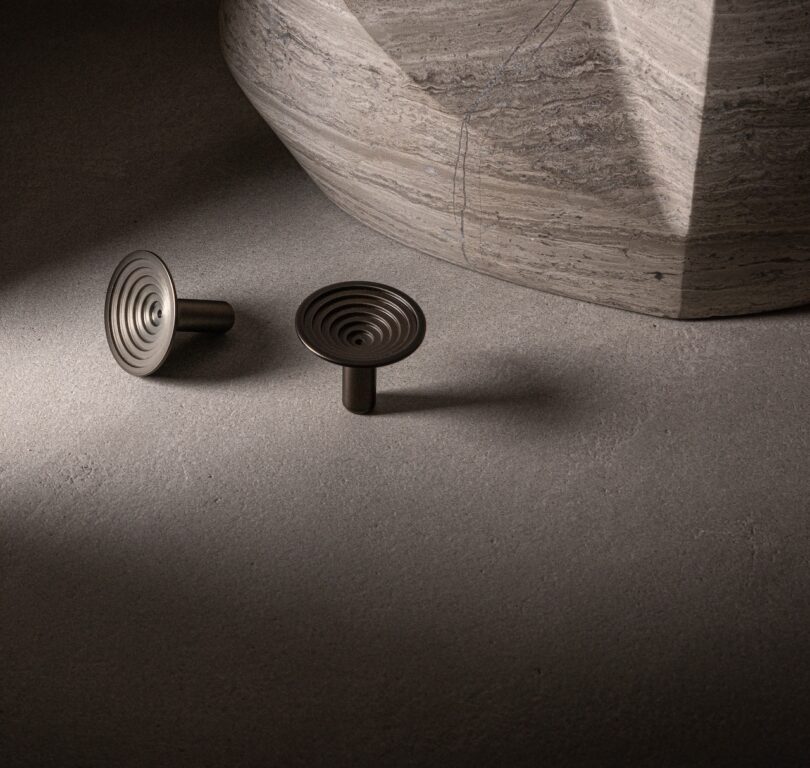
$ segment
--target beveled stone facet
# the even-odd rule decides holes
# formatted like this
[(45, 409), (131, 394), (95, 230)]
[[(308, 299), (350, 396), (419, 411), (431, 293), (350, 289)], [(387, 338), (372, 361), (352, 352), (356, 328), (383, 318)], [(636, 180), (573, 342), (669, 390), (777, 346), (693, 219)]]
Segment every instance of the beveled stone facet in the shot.
[(432, 255), (504, 279), (567, 296), (651, 314), (686, 318), (749, 313), (810, 302), (810, 0), (683, 0), (388, 0), (224, 0), (221, 11), (223, 51), (242, 89), (320, 187), (338, 205), (377, 230)]

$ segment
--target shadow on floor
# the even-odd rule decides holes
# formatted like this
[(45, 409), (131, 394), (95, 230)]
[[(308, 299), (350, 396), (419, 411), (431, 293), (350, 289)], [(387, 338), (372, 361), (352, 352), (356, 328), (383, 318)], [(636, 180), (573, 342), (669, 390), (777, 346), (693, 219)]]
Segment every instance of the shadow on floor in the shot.
[[(430, 572), (403, 575), (366, 547), (331, 552), (327, 530), (322, 549), (276, 547), (271, 525), (263, 536), (239, 537), (237, 521), (226, 517), (195, 528), (193, 547), (188, 545), (186, 531), (168, 528), (135, 537), (86, 525), (81, 535), (56, 537), (29, 525), (24, 533), (4, 524), (2, 540), (14, 550), (3, 566), (10, 580), (0, 604), (0, 639), (4, 648), (0, 757), (4, 766), (154, 765), (189, 766), (537, 766), (735, 766), (800, 765), (810, 746), (806, 725), (808, 668), (803, 664), (806, 621), (785, 606), (782, 625), (760, 626), (755, 602), (741, 604), (733, 627), (718, 620), (702, 601), (705, 586), (652, 560), (617, 564), (604, 573), (586, 567), (588, 553), (573, 551), (524, 572), (520, 605), (477, 590), (442, 586)], [(346, 593), (341, 585), (354, 584), (358, 573), (373, 572), (390, 585), (381, 592)], [(134, 500), (120, 510), (138, 520)], [(464, 569), (451, 546), (446, 555)], [(543, 582), (552, 565), (559, 576)]]
[(235, 307), (236, 323), (227, 334), (189, 333), (176, 333), (170, 355), (165, 363), (149, 380), (166, 383), (207, 383), (248, 378), (283, 369), (287, 366), (287, 357), (276, 354), (280, 344), (269, 321), (250, 310)]
[(244, 97), (225, 66), (218, 44), (217, 0), (185, 0), (108, 3), (36, 0), (5, 9), (0, 38), (0, 63), (7, 74), (2, 87), (0, 174), (2, 178), (0, 236), (5, 251), (0, 262), (0, 282), (5, 290), (21, 278), (41, 270), (57, 271), (89, 249), (154, 220), (162, 221), (186, 208), (226, 192), (231, 187), (269, 173), (283, 174), (296, 164)]
[(467, 390), (439, 389), (414, 389), (383, 392), (378, 393), (377, 403), (374, 413), (380, 416), (441, 410), (476, 409), (493, 408), (497, 409), (524, 410), (528, 416), (539, 410), (546, 411), (556, 406), (565, 405), (562, 392), (549, 387), (524, 390), (506, 388), (475, 388)]
[[(608, 407), (618, 392), (605, 370), (601, 374), (604, 379), (598, 402), (589, 397), (590, 390), (583, 387), (583, 377), (568, 372), (547, 370), (545, 361), (524, 355), (497, 353), (474, 355), (467, 359), (457, 378), (447, 379), (443, 385), (432, 384), (423, 387), (395, 390), (386, 389), (384, 378), (378, 382), (377, 402), (374, 414), (380, 417), (441, 411), (452, 413), (462, 412), (466, 418), (484, 418), (510, 425), (518, 421), (536, 424), (541, 427), (554, 423), (575, 420)], [(461, 366), (447, 365), (450, 372)]]

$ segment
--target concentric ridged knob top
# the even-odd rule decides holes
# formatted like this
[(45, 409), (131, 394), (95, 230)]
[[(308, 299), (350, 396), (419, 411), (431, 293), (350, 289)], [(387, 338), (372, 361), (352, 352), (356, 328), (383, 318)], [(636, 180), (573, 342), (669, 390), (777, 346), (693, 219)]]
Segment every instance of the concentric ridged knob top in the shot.
[(104, 317), (106, 334), (112, 354), (121, 367), (133, 375), (144, 376), (151, 374), (161, 366), (168, 355), (175, 329), (176, 307), (177, 302), (175, 288), (170, 272), (163, 261), (155, 253), (140, 250), (129, 254), (122, 260), (113, 273), (107, 292)]
[(383, 284), (359, 281), (332, 284), (313, 293), (302, 302), (296, 316), (296, 331), (303, 344), (320, 357), (335, 364), (352, 367), (379, 367), (394, 363), (408, 356), (418, 348), (424, 338), (426, 327), (425, 317), (419, 305), (403, 292)]

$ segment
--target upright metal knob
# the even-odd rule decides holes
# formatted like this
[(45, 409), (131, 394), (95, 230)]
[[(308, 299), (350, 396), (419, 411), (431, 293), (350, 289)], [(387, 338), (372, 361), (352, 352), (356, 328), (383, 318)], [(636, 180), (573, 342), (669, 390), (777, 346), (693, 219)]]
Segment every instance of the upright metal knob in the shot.
[(413, 353), (420, 345), (425, 335), (426, 323), (422, 310), (412, 298), (392, 287), (372, 282), (344, 282), (327, 286), (313, 293), (302, 302), (296, 315), (296, 331), (303, 344), (314, 353), (327, 361), (343, 366), (343, 404), (349, 411), (362, 414), (372, 412), (376, 401), (376, 368), (398, 362)]
[(141, 250), (128, 254), (115, 269), (107, 291), (104, 316), (107, 339), (114, 358), (123, 369), (136, 376), (147, 376), (158, 370), (168, 356), (175, 332), (186, 331), (225, 333), (233, 326), (235, 318), (233, 307), (224, 301), (178, 299), (170, 272), (161, 258), (152, 252)]

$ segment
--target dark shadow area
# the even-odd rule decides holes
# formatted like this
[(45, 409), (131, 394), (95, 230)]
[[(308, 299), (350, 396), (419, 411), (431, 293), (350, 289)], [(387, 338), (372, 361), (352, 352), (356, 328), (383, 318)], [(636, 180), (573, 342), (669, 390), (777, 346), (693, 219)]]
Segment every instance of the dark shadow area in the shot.
[(51, 539), (46, 532), (4, 530), (4, 581), (0, 611), (0, 638), (4, 650), (0, 760), (6, 768), (61, 766), (325, 766), (611, 766), (800, 766), (810, 750), (807, 722), (810, 668), (806, 663), (807, 598), (795, 592), (762, 623), (760, 601), (767, 598), (767, 586), (753, 588), (750, 595), (718, 616), (701, 579), (671, 571), (672, 558), (608, 566), (601, 575), (587, 564), (587, 552), (561, 553), (557, 580), (547, 582), (547, 562), (521, 572), (521, 605), (468, 591), (460, 597), (417, 571), (404, 580), (385, 570), (376, 577), (391, 580), (387, 595), (344, 596), (329, 577), (368, 567), (366, 550), (355, 551), (352, 564), (333, 558), (326, 571), (291, 566), (308, 551), (276, 550), (271, 536), (241, 541), (233, 536), (233, 521), (224, 519), (186, 546), (184, 531), (168, 530), (127, 544), (112, 532), (88, 526), (82, 535)]
[(176, 333), (171, 352), (166, 362), (150, 379), (156, 381), (176, 383), (202, 383), (231, 380), (253, 377), (279, 369), (284, 366), (284, 360), (276, 352), (280, 346), (268, 320), (248, 310), (236, 308), (236, 324), (227, 334), (194, 333)]
[(593, 418), (603, 411), (610, 409), (621, 389), (605, 373), (599, 402), (594, 401), (582, 378), (570, 372), (549, 371), (545, 360), (517, 354), (490, 353), (470, 356), (464, 363), (465, 376), (450, 378), (440, 386), (435, 385), (410, 389), (390, 390), (386, 388), (384, 371), (378, 378), (377, 402), (373, 414), (379, 417), (425, 413), (445, 412), (450, 416), (467, 419), (471, 424), (483, 421), (491, 423), (492, 428), (508, 436), (511, 441), (541, 439), (545, 429), (571, 424), (587, 417)]
[(547, 411), (553, 408), (557, 411), (565, 406), (565, 393), (550, 389), (512, 390), (508, 388), (486, 387), (463, 390), (448, 389), (420, 389), (378, 392), (375, 414), (382, 415), (425, 412), (438, 410), (483, 409), (489, 408), (515, 410), (532, 417), (539, 411)]
[(0, 284), (5, 287), (38, 270), (56, 271), (88, 249), (153, 220), (161, 221), (207, 199), (225, 194), (251, 178), (294, 167), (294, 162), (242, 94), (227, 69), (219, 49), (217, 0), (118, 2), (33, 1), (4, 7), (0, 36), (0, 66), (5, 74), (0, 89), (2, 143), (0, 147), (0, 243)]
[(717, 308), (718, 314), (796, 306), (810, 302), (810, 60), (807, 32), (810, 24), (810, 1), (717, 0), (714, 5), (714, 24), (710, 46), (703, 120), (699, 144), (683, 280), (682, 314), (686, 317)]

